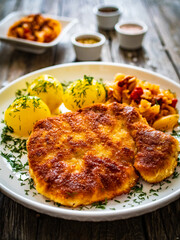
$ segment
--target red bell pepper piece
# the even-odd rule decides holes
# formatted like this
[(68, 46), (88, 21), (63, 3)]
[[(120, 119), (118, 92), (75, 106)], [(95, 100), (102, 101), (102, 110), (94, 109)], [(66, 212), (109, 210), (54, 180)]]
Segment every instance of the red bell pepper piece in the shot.
[(141, 87), (137, 87), (132, 91), (131, 95), (130, 95), (133, 100), (139, 100), (141, 95), (143, 94), (143, 89)]
[(175, 97), (173, 100), (172, 98), (172, 101), (171, 106), (175, 108), (178, 101)]

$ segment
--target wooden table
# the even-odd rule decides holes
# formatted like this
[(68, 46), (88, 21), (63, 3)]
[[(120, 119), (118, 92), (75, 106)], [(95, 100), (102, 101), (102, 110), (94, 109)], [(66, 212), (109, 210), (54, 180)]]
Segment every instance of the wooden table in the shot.
[[(18, 204), (1, 193), (0, 198), (0, 239), (20, 240), (31, 239), (75, 239), (79, 240), (92, 239), (139, 239), (164, 239), (176, 240), (180, 239), (180, 199), (163, 208), (148, 214), (126, 220), (122, 220), (110, 222), (98, 222), (100, 223), (70, 221), (47, 216), (28, 209)], [(123, 20), (130, 19), (139, 19), (143, 21), (147, 24), (149, 29), (142, 49), (135, 51), (126, 51), (119, 48), (117, 37), (114, 31), (99, 31), (106, 36), (107, 40), (102, 52), (101, 60), (109, 62), (126, 63), (132, 65), (140, 66), (162, 74), (178, 82), (180, 78), (180, 0), (168, 0), (161, 1), (155, 0), (116, 0), (110, 1), (123, 7)], [(24, 0), (0, 0), (0, 20), (13, 11), (20, 11), (24, 10), (28, 11), (55, 14), (61, 16), (68, 16), (79, 19), (80, 24), (73, 28), (64, 38), (60, 44), (41, 55), (32, 54), (19, 51), (3, 43), (0, 44), (0, 87), (4, 86), (20, 76), (38, 69), (58, 64), (76, 62), (75, 55), (70, 40), (70, 36), (75, 32), (82, 30), (98, 30), (92, 10), (93, 6), (104, 1), (78, 0), (36, 0), (32, 1)]]

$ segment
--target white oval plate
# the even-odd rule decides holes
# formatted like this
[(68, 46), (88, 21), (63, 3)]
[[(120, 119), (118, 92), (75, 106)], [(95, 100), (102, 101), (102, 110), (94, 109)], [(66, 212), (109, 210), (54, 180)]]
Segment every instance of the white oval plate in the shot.
[(47, 17), (58, 20), (61, 24), (62, 27), (61, 32), (54, 40), (48, 43), (44, 43), (17, 38), (7, 36), (8, 29), (17, 21), (21, 19), (23, 17), (33, 13), (28, 12), (24, 12), (16, 11), (18, 12), (13, 12), (11, 13), (2, 20), (0, 22), (0, 40), (1, 40), (14, 46), (14, 47), (23, 51), (39, 54), (43, 53), (48, 48), (52, 47), (58, 44), (62, 40), (64, 36), (72, 27), (72, 26), (78, 22), (78, 20), (76, 19), (65, 17), (54, 16), (46, 14), (43, 14), (44, 17)]
[[(109, 221), (133, 217), (153, 211), (166, 205), (180, 197), (180, 176), (174, 179), (171, 177), (165, 182), (153, 186), (140, 180), (140, 182), (143, 186), (143, 193), (141, 192), (130, 195), (123, 195), (107, 202), (105, 209), (97, 208), (94, 206), (88, 206), (88, 209), (85, 208), (81, 209), (79, 208), (73, 209), (61, 206), (61, 207), (55, 206), (53, 202), (47, 202), (46, 198), (40, 195), (33, 196), (34, 189), (30, 190), (26, 196), (25, 191), (28, 186), (20, 186), (21, 181), (18, 181), (19, 175), (12, 172), (11, 168), (4, 158), (0, 157), (0, 182), (2, 191), (8, 196), (26, 207), (30, 208), (39, 212), (53, 216), (67, 219), (83, 221)], [(92, 76), (97, 79), (102, 78), (106, 82), (113, 81), (114, 75), (119, 72), (136, 76), (142, 80), (146, 80), (152, 83), (159, 84), (162, 88), (171, 90), (177, 93), (178, 103), (178, 109), (180, 109), (180, 85), (161, 75), (139, 68), (121, 64), (117, 64), (97, 62), (86, 62), (82, 63), (78, 63), (59, 65), (39, 70), (19, 78), (0, 91), (1, 119), (3, 119), (3, 115), (2, 113), (14, 99), (16, 90), (24, 88), (26, 82), (31, 82), (33, 79), (41, 74), (50, 74), (57, 78), (61, 82), (73, 81), (79, 78), (82, 78), (84, 74)], [(177, 172), (180, 173), (180, 167), (177, 167)], [(13, 175), (13, 180), (8, 176)]]

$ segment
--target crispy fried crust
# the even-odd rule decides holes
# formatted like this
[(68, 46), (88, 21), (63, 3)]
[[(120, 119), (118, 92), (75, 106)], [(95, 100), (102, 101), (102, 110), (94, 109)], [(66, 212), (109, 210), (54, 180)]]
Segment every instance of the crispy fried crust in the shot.
[(140, 123), (138, 124), (134, 124), (134, 128), (135, 130), (131, 133), (135, 141), (137, 149), (137, 153), (135, 157), (134, 166), (139, 172), (144, 179), (150, 183), (154, 183), (159, 182), (173, 174), (174, 170), (177, 165), (178, 152), (179, 144), (177, 140), (171, 136), (163, 133)]
[(133, 164), (143, 178), (149, 182), (158, 182), (172, 174), (176, 165), (178, 143), (174, 138), (151, 128), (135, 109), (135, 108), (116, 103), (106, 105), (99, 104), (91, 106), (72, 113), (66, 113), (37, 122), (27, 143), (30, 173), (36, 185), (37, 190), (45, 196), (64, 205), (75, 207), (79, 205), (86, 205), (96, 201), (104, 200), (105, 198), (110, 199), (118, 195), (129, 192), (131, 188), (136, 184), (138, 177), (134, 168)]

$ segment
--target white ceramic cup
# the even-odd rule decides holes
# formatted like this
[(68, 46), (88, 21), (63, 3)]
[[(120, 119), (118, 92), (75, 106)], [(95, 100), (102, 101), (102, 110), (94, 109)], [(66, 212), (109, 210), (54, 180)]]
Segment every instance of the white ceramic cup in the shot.
[[(114, 29), (115, 24), (119, 21), (119, 17), (121, 16), (122, 12), (117, 6), (113, 5), (97, 5), (99, 6), (94, 7), (93, 11), (96, 16), (98, 27), (104, 29), (109, 30)], [(103, 13), (102, 9), (113, 9), (113, 11), (104, 11)]]
[[(104, 45), (106, 39), (105, 39), (104, 35), (103, 35), (99, 33), (83, 33), (81, 34), (76, 34), (72, 36), (71, 41), (74, 47), (74, 51), (75, 49), (77, 59), (81, 61), (90, 61), (99, 60), (100, 58), (102, 46)], [(98, 40), (98, 42), (97, 43), (89, 44), (84, 44), (77, 41), (79, 39), (88, 39), (86, 38), (90, 38)]]
[[(127, 21), (122, 23), (118, 23), (115, 25), (115, 29), (117, 33), (119, 41), (120, 46), (123, 48), (131, 50), (140, 48), (142, 45), (142, 43), (144, 36), (146, 33), (148, 29), (147, 25), (144, 23), (140, 21)], [(141, 27), (141, 30), (140, 30), (136, 32), (130, 32), (123, 30), (125, 29), (120, 29), (122, 28), (120, 27), (125, 25), (135, 25)]]

